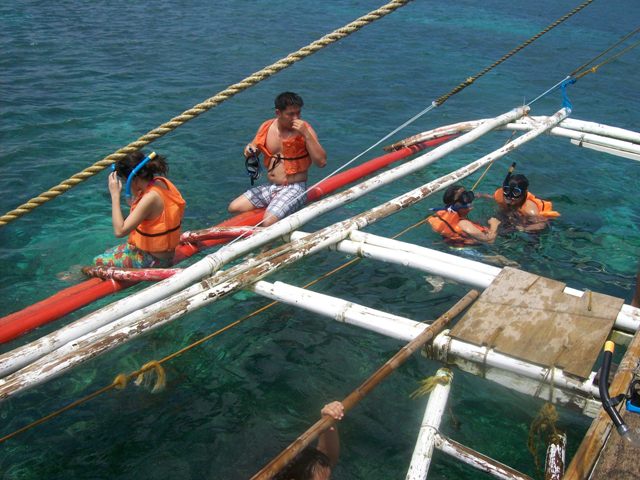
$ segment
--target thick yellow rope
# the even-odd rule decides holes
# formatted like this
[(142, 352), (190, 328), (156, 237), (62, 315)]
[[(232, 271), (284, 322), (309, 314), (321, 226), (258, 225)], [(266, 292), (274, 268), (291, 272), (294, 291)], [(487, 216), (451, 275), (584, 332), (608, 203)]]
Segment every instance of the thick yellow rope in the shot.
[(369, 24), (407, 4), (410, 0), (392, 0), (392, 1), (298, 50), (229, 87), (156, 128), (129, 144), (60, 183), (0, 217), (0, 227), (4, 226), (43, 204), (53, 199), (106, 168), (119, 159), (123, 158), (126, 154), (140, 149), (192, 119), (225, 101), (235, 95), (268, 78), (321, 49), (355, 32)]

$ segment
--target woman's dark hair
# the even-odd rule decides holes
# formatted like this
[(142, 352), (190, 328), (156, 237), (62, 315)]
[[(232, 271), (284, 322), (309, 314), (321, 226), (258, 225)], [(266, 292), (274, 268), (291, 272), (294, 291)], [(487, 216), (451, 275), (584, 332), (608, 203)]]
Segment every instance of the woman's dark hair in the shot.
[(455, 184), (457, 185), (452, 185), (447, 188), (443, 196), (443, 203), (447, 206), (453, 205), (456, 201), (455, 199), (457, 192), (464, 189), (463, 185)]
[(314, 478), (314, 473), (319, 469), (331, 468), (331, 463), (329, 457), (319, 450), (313, 447), (306, 447), (288, 464), (274, 477), (274, 480), (310, 480)]
[[(168, 172), (168, 166), (166, 160), (163, 156), (156, 154), (155, 158), (150, 160), (140, 169), (136, 175), (136, 177), (150, 180), (156, 175), (166, 176)], [(115, 164), (115, 169), (118, 175), (126, 179), (134, 169), (147, 155), (141, 151), (135, 151), (135, 152), (127, 154), (124, 158), (117, 160)]]
[(274, 102), (276, 110), (284, 111), (289, 106), (296, 106), (302, 108), (304, 104), (303, 100), (298, 94), (291, 92), (283, 92), (277, 96)]

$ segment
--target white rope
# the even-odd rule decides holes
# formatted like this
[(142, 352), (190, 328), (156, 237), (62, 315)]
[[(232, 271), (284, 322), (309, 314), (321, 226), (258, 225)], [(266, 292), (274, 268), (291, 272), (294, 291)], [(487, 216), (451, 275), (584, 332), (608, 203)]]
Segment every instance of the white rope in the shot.
[(533, 100), (530, 102), (526, 104), (526, 106), (530, 106), (535, 102), (545, 96), (549, 93), (558, 88), (561, 84), (572, 77), (568, 74), (566, 77), (547, 90), (543, 93), (538, 96)]

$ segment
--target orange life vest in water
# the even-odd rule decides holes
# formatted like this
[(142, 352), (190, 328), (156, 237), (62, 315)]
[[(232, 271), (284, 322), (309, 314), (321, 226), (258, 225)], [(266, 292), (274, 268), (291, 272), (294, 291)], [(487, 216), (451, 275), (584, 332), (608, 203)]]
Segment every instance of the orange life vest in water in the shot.
[[(264, 161), (265, 168), (269, 169), (273, 158), (284, 160), (285, 174), (290, 175), (306, 172), (309, 168), (311, 164), (311, 159), (306, 148), (306, 141), (303, 135), (298, 134), (286, 139), (281, 139), (282, 147), (282, 152), (274, 155), (266, 148), (267, 138), (269, 128), (276, 119), (271, 119), (264, 122), (259, 128), (253, 142), (265, 156)], [(310, 126), (305, 122), (308, 127)]]
[[(131, 213), (136, 207), (143, 196), (153, 190), (162, 197), (164, 204), (163, 212), (156, 219), (145, 220), (139, 224), (137, 228), (129, 234), (128, 242), (147, 252), (162, 252), (173, 251), (178, 244), (181, 232), (181, 224), (186, 204), (177, 188), (167, 179), (163, 177), (155, 177), (149, 184), (142, 195), (137, 198), (131, 206)], [(161, 181), (168, 189), (165, 189), (154, 184)]]
[[(479, 242), (471, 237), (460, 228), (459, 223), (462, 220), (458, 212), (447, 209), (438, 211), (427, 218), (427, 219), (433, 230), (443, 236), (446, 242), (456, 245), (469, 245), (478, 243)], [(473, 224), (477, 228), (483, 232), (488, 231), (488, 228), (465, 219)]]
[[(530, 192), (527, 192), (527, 197), (525, 201), (518, 211), (523, 214), (524, 204), (528, 201), (532, 201), (536, 206), (538, 210), (538, 214), (543, 217), (550, 218), (560, 217), (560, 213), (553, 210), (553, 205), (551, 201), (543, 200), (538, 198)], [(494, 200), (502, 207), (506, 209), (507, 205), (504, 199), (504, 193), (502, 188), (498, 188), (494, 193)]]

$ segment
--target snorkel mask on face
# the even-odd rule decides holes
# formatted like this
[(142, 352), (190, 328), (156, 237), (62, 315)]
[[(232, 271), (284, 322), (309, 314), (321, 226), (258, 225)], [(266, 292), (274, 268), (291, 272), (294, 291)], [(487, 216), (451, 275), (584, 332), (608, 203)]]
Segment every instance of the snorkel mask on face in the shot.
[(456, 211), (464, 209), (473, 209), (472, 203), (475, 197), (474, 192), (464, 190), (459, 196), (453, 205), (449, 206), (452, 210)]
[(519, 198), (523, 193), (522, 189), (517, 186), (510, 185), (510, 181), (514, 170), (516, 166), (516, 162), (513, 162), (511, 166), (509, 167), (508, 172), (503, 182), (503, 195), (507, 198), (513, 200)]

